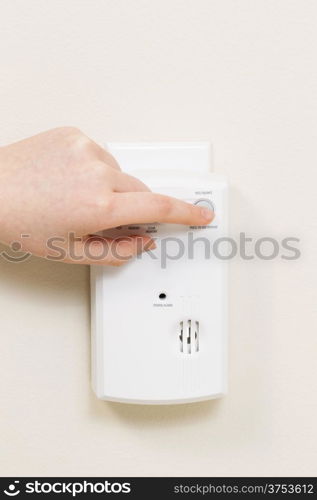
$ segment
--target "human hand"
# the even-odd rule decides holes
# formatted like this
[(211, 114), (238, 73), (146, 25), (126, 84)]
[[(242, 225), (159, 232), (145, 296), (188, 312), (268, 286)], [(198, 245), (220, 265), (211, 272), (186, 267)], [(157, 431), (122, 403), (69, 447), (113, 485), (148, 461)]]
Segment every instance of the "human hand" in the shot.
[[(133, 223), (161, 222), (191, 225), (206, 225), (213, 219), (213, 212), (170, 197), (150, 192), (149, 188), (139, 180), (122, 172), (116, 161), (111, 155), (76, 128), (65, 127), (51, 130), (13, 144), (0, 148), (0, 240), (7, 244), (18, 241), (22, 250), (44, 257), (48, 254), (47, 241), (54, 236), (60, 238), (60, 245), (64, 250), (64, 262), (87, 264), (97, 264), (120, 265), (138, 253), (155, 247), (155, 242), (149, 237), (139, 235), (135, 237), (112, 239), (91, 236), (98, 231)], [(69, 240), (71, 232), (75, 236), (74, 249), (79, 259), (74, 260), (69, 252)], [(94, 255), (100, 255), (102, 247), (111, 245), (115, 252), (107, 252), (103, 259), (96, 261)], [(90, 258), (86, 257), (85, 247), (88, 237), (90, 241)]]

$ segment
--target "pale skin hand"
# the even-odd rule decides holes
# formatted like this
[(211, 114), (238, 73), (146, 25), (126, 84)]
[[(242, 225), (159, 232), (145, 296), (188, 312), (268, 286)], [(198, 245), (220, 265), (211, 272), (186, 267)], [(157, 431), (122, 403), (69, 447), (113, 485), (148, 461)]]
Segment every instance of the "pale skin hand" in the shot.
[[(102, 230), (132, 223), (163, 222), (190, 225), (204, 225), (209, 223), (214, 216), (213, 212), (170, 197), (150, 192), (149, 188), (139, 180), (122, 172), (117, 162), (111, 155), (76, 128), (66, 127), (48, 131), (5, 147), (0, 147), (0, 240), (9, 245), (13, 242), (20, 242), (22, 249), (35, 255), (44, 257), (48, 255), (47, 240), (52, 237), (64, 238), (63, 246), (66, 252), (64, 262), (88, 264), (120, 265), (141, 251), (146, 251), (156, 246), (150, 237), (134, 237), (127, 239), (95, 238), (90, 253), (101, 254), (102, 247), (111, 245), (115, 252), (108, 252), (101, 262), (87, 258), (84, 248), (85, 242), (93, 234)], [(75, 262), (67, 252), (69, 233), (75, 233), (81, 239), (75, 244), (76, 255), (83, 257)], [(28, 234), (27, 238), (20, 236)]]

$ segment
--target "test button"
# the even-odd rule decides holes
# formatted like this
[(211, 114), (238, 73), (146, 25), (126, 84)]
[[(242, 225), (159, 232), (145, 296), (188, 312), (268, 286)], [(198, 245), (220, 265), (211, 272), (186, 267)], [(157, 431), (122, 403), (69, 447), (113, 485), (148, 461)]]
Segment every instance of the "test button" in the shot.
[(195, 202), (194, 204), (200, 207), (204, 207), (209, 209), (210, 210), (215, 211), (213, 203), (208, 199), (200, 199), (196, 201)]

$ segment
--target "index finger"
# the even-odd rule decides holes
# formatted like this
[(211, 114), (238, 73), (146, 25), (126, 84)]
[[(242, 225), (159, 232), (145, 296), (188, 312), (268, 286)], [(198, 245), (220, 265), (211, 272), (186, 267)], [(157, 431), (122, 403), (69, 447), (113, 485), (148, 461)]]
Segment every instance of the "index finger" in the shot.
[(139, 223), (160, 222), (189, 225), (205, 225), (211, 222), (214, 217), (214, 212), (204, 207), (200, 207), (175, 198), (150, 192), (126, 192), (122, 193), (115, 193), (111, 196), (108, 208), (100, 217), (104, 220), (99, 220), (104, 229), (133, 223)]

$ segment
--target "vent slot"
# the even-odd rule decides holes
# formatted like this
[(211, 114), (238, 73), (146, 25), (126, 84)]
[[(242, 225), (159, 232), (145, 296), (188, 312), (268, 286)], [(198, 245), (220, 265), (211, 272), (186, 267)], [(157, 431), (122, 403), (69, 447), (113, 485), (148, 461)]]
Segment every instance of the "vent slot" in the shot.
[(184, 339), (183, 334), (183, 321), (181, 321), (180, 324), (180, 332), (179, 339), (180, 345), (179, 343), (180, 347), (180, 351), (183, 352), (183, 337)]

